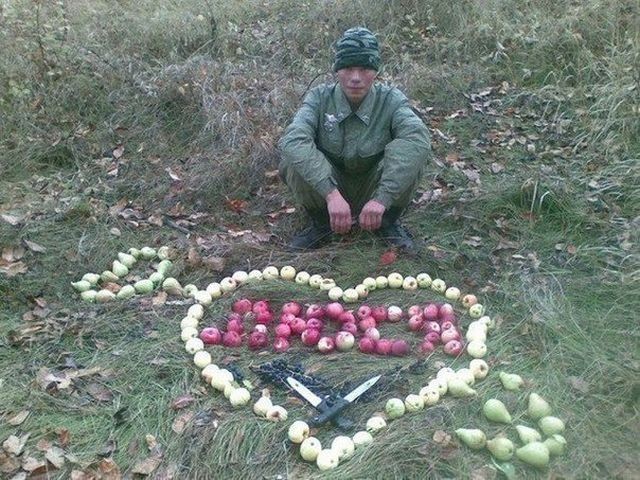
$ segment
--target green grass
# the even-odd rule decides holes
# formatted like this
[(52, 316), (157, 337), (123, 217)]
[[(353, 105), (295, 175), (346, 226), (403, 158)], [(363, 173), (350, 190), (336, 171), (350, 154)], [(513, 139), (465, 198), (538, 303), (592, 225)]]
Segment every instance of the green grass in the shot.
[[(539, 473), (514, 460), (518, 478), (633, 478), (639, 466), (636, 457), (639, 393), (637, 312), (640, 307), (638, 236), (639, 73), (638, 6), (632, 1), (540, 2), (334, 2), (330, 9), (322, 2), (145, 2), (130, 5), (54, 3), (17, 0), (0, 6), (0, 212), (23, 218), (17, 227), (0, 220), (0, 250), (29, 240), (47, 248), (44, 254), (27, 250), (22, 259), (29, 271), (11, 278), (0, 273), (0, 440), (30, 432), (23, 457), (44, 458), (37, 441), (61, 442), (60, 431), (69, 431), (66, 467), (50, 471), (51, 478), (68, 478), (72, 470), (97, 471), (104, 456), (112, 459), (126, 476), (150, 454), (145, 435), (154, 435), (163, 454), (157, 472), (173, 472), (175, 478), (468, 478), (479, 469), (495, 469), (487, 453), (435, 442), (433, 432), (473, 426), (516, 440), (515, 430), (488, 423), (479, 413), (485, 398), (500, 397), (520, 423), (529, 391), (540, 392), (567, 423), (568, 452)], [(81, 303), (68, 284), (88, 271), (103, 272), (119, 250), (144, 245), (171, 245), (177, 252), (174, 275), (182, 282), (203, 286), (236, 270), (288, 264), (335, 278), (342, 286), (374, 274), (428, 272), (479, 296), (499, 325), (488, 341), (491, 376), (477, 384), (478, 398), (464, 400), (447, 397), (433, 408), (392, 422), (368, 448), (327, 475), (302, 462), (286, 438), (287, 423), (273, 424), (258, 420), (247, 410), (231, 410), (227, 400), (204, 385), (179, 339), (179, 323), (186, 309), (184, 303), (153, 306), (144, 298), (102, 306)], [(426, 121), (451, 139), (451, 144), (434, 134), (434, 157), (420, 190), (441, 188), (442, 197), (411, 207), (405, 221), (425, 246), (417, 257), (400, 256), (393, 265), (379, 266), (385, 247), (367, 235), (354, 234), (317, 252), (292, 254), (284, 246), (302, 220), (298, 213), (271, 219), (266, 215), (292, 203), (282, 184), (264, 175), (277, 167), (276, 141), (307, 88), (330, 74), (330, 44), (343, 30), (356, 24), (365, 24), (380, 34), (384, 61), (381, 77), (400, 86), (420, 108), (430, 108)], [(322, 357), (297, 346), (288, 355), (337, 385), (414, 362), (416, 357), (383, 359), (353, 352)], [(437, 371), (436, 360), (450, 361), (438, 353), (422, 369), (394, 378), (380, 396), (348, 412), (360, 426), (390, 398), (417, 391)], [(274, 300), (325, 301), (320, 293), (282, 281), (243, 289), (241, 294)], [(100, 368), (99, 373), (75, 379), (70, 388), (46, 391), (37, 379), (40, 369), (71, 372), (76, 368)], [(262, 387), (249, 367), (278, 357), (213, 349), (218, 362), (235, 361), (254, 384), (254, 400)], [(373, 292), (369, 302), (408, 305), (439, 299), (431, 290), (414, 292)], [(496, 376), (500, 370), (522, 374), (527, 384), (516, 395), (502, 390)], [(271, 388), (276, 401), (288, 407), (290, 419), (306, 417), (312, 412), (281, 390)], [(474, 112), (466, 96), (489, 88), (494, 115)], [(188, 250), (225, 259), (222, 273), (188, 259)], [(227, 236), (228, 229), (272, 234), (268, 242), (247, 242)], [(234, 298), (222, 298), (210, 307), (206, 321), (220, 321)], [(43, 318), (23, 318), (42, 298), (50, 312)], [(184, 393), (195, 398), (184, 410), (172, 411), (171, 402)], [(180, 433), (172, 431), (174, 420), (187, 411), (194, 417)], [(126, 220), (112, 208), (124, 199), (136, 216)], [(338, 432), (327, 426), (316, 433), (325, 446)], [(226, 200), (247, 200), (246, 212), (231, 212)], [(16, 427), (6, 421), (22, 409), (31, 415)], [(384, 326), (385, 335), (406, 336), (401, 325)], [(189, 225), (190, 237), (169, 225), (167, 219)], [(472, 185), (463, 169), (477, 169), (481, 182)], [(119, 143), (126, 150), (118, 163), (109, 157)], [(454, 152), (465, 165), (449, 166), (444, 159)], [(171, 181), (168, 166), (182, 181)]]

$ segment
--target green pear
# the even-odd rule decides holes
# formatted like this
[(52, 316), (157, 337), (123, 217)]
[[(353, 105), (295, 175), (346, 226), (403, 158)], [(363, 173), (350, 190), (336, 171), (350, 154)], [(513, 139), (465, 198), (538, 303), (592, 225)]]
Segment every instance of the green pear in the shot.
[(521, 376), (516, 374), (512, 374), (501, 371), (499, 375), (500, 380), (503, 386), (506, 390), (515, 391), (519, 390), (524, 383), (524, 382)]
[(71, 284), (74, 289), (79, 292), (83, 292), (91, 289), (92, 285), (89, 281), (83, 280), (81, 280), (77, 282), (72, 282)]
[(540, 433), (536, 429), (529, 427), (521, 425), (516, 425), (516, 429), (520, 439), (523, 444), (527, 444), (536, 441), (541, 441), (542, 437)]
[(116, 296), (117, 298), (121, 300), (125, 300), (133, 297), (136, 293), (135, 288), (131, 285), (124, 285), (118, 292)]
[(552, 416), (545, 416), (539, 420), (538, 424), (543, 433), (547, 436), (550, 436), (564, 432), (565, 427), (564, 422), (560, 419), (556, 417)]
[(548, 466), (549, 462), (549, 451), (546, 445), (540, 442), (531, 442), (516, 450), (516, 455), (518, 459), (532, 466), (539, 468), (544, 468)]
[(448, 392), (452, 394), (455, 398), (462, 397), (467, 397), (476, 395), (476, 391), (473, 389), (465, 382), (459, 378), (455, 377), (450, 379), (447, 383)]
[(490, 399), (485, 402), (483, 408), (483, 412), (487, 419), (495, 422), (504, 423), (511, 423), (511, 416), (506, 407), (500, 400), (494, 399)]
[(567, 443), (565, 438), (561, 435), (557, 434), (554, 434), (543, 442), (546, 447), (548, 448), (550, 455), (555, 456), (559, 456), (563, 454)]
[(455, 431), (457, 437), (467, 446), (472, 449), (476, 450), (480, 449), (484, 447), (486, 443), (486, 436), (482, 430), (476, 429), (467, 429), (461, 428), (456, 430)]
[(528, 406), (527, 410), (528, 414), (532, 419), (537, 420), (543, 417), (547, 416), (551, 414), (551, 408), (549, 404), (539, 395), (535, 393), (531, 393), (529, 397)]
[(512, 441), (507, 438), (501, 437), (497, 437), (486, 442), (486, 447), (495, 458), (500, 461), (508, 461), (513, 457), (515, 449)]

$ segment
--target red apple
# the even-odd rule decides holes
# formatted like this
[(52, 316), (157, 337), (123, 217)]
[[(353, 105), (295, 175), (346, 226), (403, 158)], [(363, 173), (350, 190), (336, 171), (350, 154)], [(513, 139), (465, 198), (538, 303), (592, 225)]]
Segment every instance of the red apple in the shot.
[(424, 340), (427, 341), (435, 346), (439, 344), (441, 340), (439, 333), (432, 331), (430, 332), (429, 332), (425, 335)]
[(434, 321), (427, 321), (425, 325), (425, 329), (427, 332), (434, 331), (438, 333), (440, 333), (441, 329), (440, 325), (438, 322)]
[(351, 322), (349, 323), (354, 323), (356, 322), (356, 318), (352, 310), (348, 310), (339, 315), (338, 320), (339, 322), (344, 323)]
[(200, 338), (205, 344), (212, 345), (221, 344), (223, 335), (221, 331), (217, 328), (213, 327), (207, 327), (202, 329), (200, 333)]
[(263, 311), (270, 311), (270, 307), (268, 301), (264, 300), (260, 300), (255, 302), (254, 303), (252, 309), (253, 312), (257, 314), (258, 312)]
[(237, 300), (233, 303), (232, 308), (233, 312), (243, 315), (248, 312), (252, 312), (252, 303), (249, 299), (244, 298)]
[(353, 346), (355, 341), (355, 337), (351, 332), (341, 331), (337, 333), (335, 340), (335, 344), (336, 348), (340, 351), (346, 351), (350, 350)]
[(248, 345), (251, 350), (255, 350), (263, 348), (267, 346), (268, 342), (268, 338), (267, 334), (257, 331), (253, 331), (249, 336), (248, 341)]
[(444, 315), (438, 320), (441, 325), (447, 322), (457, 325), (458, 324), (458, 320), (456, 316), (454, 315)]
[(355, 336), (358, 332), (358, 328), (356, 324), (352, 322), (346, 322), (341, 325), (341, 330), (346, 331), (354, 335)]
[(367, 317), (371, 316), (372, 310), (369, 306), (365, 305), (361, 305), (358, 309), (356, 313), (357, 318), (361, 320)]
[(364, 337), (359, 340), (358, 345), (359, 350), (364, 353), (371, 353), (375, 352), (376, 348), (376, 341), (373, 339), (369, 337)]
[(456, 329), (455, 324), (448, 320), (440, 323), (441, 331), (444, 331), (450, 329)]
[(436, 320), (438, 317), (439, 309), (437, 305), (433, 303), (429, 303), (424, 309), (423, 312), (424, 319), (428, 321)]
[(290, 326), (284, 323), (281, 323), (276, 326), (275, 330), (275, 334), (277, 337), (288, 338), (291, 334), (291, 330)]
[(449, 303), (443, 303), (439, 308), (438, 313), (438, 317), (440, 318), (444, 318), (442, 317), (452, 315), (454, 314), (454, 310), (453, 306)]
[(310, 304), (305, 313), (306, 319), (315, 318), (316, 318), (320, 319), (324, 317), (325, 313), (325, 312), (321, 305), (315, 304)]
[(454, 356), (457, 356), (461, 354), (463, 350), (463, 346), (462, 343), (457, 340), (452, 340), (450, 341), (444, 345), (444, 350), (446, 354)]
[(242, 322), (237, 320), (231, 320), (227, 322), (227, 328), (226, 326), (227, 331), (232, 331), (237, 333), (241, 335), (244, 333), (244, 326)]
[(294, 335), (300, 335), (307, 327), (307, 325), (306, 321), (299, 317), (295, 317), (291, 322), (289, 326), (290, 326), (291, 332)]
[(297, 317), (292, 313), (282, 313), (280, 317), (280, 322), (288, 325)]
[(270, 311), (264, 310), (262, 311), (258, 311), (256, 314), (256, 323), (263, 324), (267, 325), (272, 323), (273, 319), (273, 315)]
[(427, 340), (425, 340), (420, 344), (420, 349), (421, 353), (425, 354), (429, 354), (433, 352), (436, 348), (434, 344), (433, 344)]
[(381, 339), (376, 342), (376, 353), (380, 355), (389, 355), (391, 352), (392, 345), (393, 341), (389, 339)]
[(342, 313), (344, 312), (344, 308), (342, 304), (338, 302), (333, 302), (326, 305), (325, 311), (327, 316), (331, 319), (335, 320), (339, 319)]
[(294, 317), (299, 315), (302, 311), (302, 307), (299, 303), (295, 302), (288, 302), (283, 305), (281, 310), (282, 314), (292, 314)]
[(306, 328), (311, 328), (316, 329), (320, 331), (322, 331), (322, 330), (324, 326), (324, 322), (318, 318), (311, 318), (306, 321)]
[(306, 328), (301, 334), (301, 339), (304, 344), (308, 346), (312, 346), (316, 345), (321, 337), (321, 334), (319, 330)]
[(407, 313), (410, 317), (418, 315), (418, 316), (422, 317), (423, 315), (423, 308), (419, 305), (412, 305), (407, 311)]
[(318, 350), (322, 353), (328, 353), (332, 352), (335, 348), (335, 342), (333, 338), (331, 337), (326, 336), (320, 338), (317, 345)]
[(423, 320), (421, 315), (414, 315), (408, 319), (408, 326), (410, 330), (415, 332), (421, 330), (423, 327)]
[(280, 353), (284, 352), (288, 349), (290, 345), (288, 340), (286, 338), (278, 337), (277, 337), (273, 343), (273, 347), (275, 351)]
[(358, 323), (358, 327), (361, 331), (365, 331), (369, 328), (378, 326), (377, 325), (375, 319), (372, 317), (365, 317), (365, 318), (359, 321)]
[(395, 356), (401, 356), (406, 355), (409, 350), (409, 346), (407, 342), (404, 340), (394, 340), (391, 346), (391, 354)]
[(387, 307), (383, 306), (377, 306), (373, 308), (371, 312), (371, 316), (379, 323), (387, 320)]
[(451, 341), (456, 340), (460, 341), (460, 333), (454, 328), (442, 331), (440, 335), (442, 343), (446, 344), (445, 345)]
[(242, 338), (240, 334), (234, 331), (228, 331), (223, 334), (222, 342), (225, 346), (230, 347), (239, 347), (242, 343)]
[(371, 338), (376, 341), (380, 339), (380, 334), (379, 330), (375, 327), (370, 327), (369, 329), (368, 327), (364, 333), (365, 336)]

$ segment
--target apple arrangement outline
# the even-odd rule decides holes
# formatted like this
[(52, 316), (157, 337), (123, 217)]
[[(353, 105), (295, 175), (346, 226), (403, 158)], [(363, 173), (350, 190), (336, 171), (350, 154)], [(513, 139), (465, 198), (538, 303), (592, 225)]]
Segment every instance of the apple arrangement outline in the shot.
[[(180, 321), (181, 338), (196, 367), (201, 369), (202, 378), (215, 390), (224, 394), (235, 409), (250, 405), (256, 415), (269, 421), (287, 421), (288, 413), (284, 407), (273, 403), (267, 389), (257, 401), (251, 402), (250, 384), (239, 385), (230, 371), (217, 365), (207, 347), (238, 347), (245, 344), (253, 351), (271, 346), (277, 352), (287, 352), (296, 337), (304, 347), (312, 347), (324, 354), (357, 350), (364, 353), (383, 355), (406, 355), (412, 348), (406, 339), (383, 338), (380, 329), (385, 322), (406, 322), (406, 330), (423, 336), (419, 351), (422, 355), (431, 355), (439, 345), (446, 354), (457, 357), (466, 352), (472, 359), (468, 368), (442, 370), (417, 393), (411, 393), (404, 399), (392, 398), (384, 405), (387, 419), (396, 421), (406, 414), (411, 414), (436, 404), (446, 395), (457, 397), (476, 396), (473, 384), (486, 378), (491, 368), (483, 358), (488, 354), (487, 337), (496, 324), (474, 294), (467, 293), (425, 273), (405, 276), (397, 272), (366, 278), (354, 287), (342, 288), (333, 279), (287, 266), (280, 268), (270, 265), (261, 270), (237, 271), (201, 289), (191, 283), (182, 287), (178, 280), (170, 276), (174, 252), (167, 247), (154, 248), (144, 247), (119, 253), (111, 268), (101, 274), (89, 273), (71, 284), (85, 302), (105, 303), (163, 291), (167, 294), (191, 298), (193, 303)], [(224, 330), (217, 325), (205, 325), (207, 309), (215, 301), (232, 296), (245, 285), (271, 280), (289, 281), (325, 292), (330, 303), (304, 305), (294, 300), (283, 304), (278, 318), (268, 300), (234, 299)], [(324, 448), (299, 419), (292, 423), (288, 431), (289, 441), (300, 445), (301, 458), (316, 464), (322, 470), (335, 468), (356, 450), (370, 444), (376, 434), (387, 426), (383, 417), (371, 417), (364, 428), (352, 437), (336, 437), (329, 448)], [(530, 417), (539, 420), (540, 427), (549, 438), (543, 443), (538, 441), (516, 452), (518, 459), (534, 466), (547, 465), (549, 455), (561, 455), (567, 442), (560, 434), (566, 429), (563, 420), (552, 416), (548, 404), (532, 394), (530, 398)], [(354, 309), (348, 305), (363, 300), (378, 290), (387, 288), (409, 291), (428, 290), (442, 295), (448, 303), (431, 302), (409, 307), (406, 312), (398, 306), (362, 305)], [(510, 417), (501, 404), (493, 399), (484, 406), (484, 414), (492, 421), (510, 423)], [(505, 458), (514, 450), (505, 438), (485, 441), (492, 455)], [(154, 270), (146, 279), (131, 273), (144, 260), (151, 262)], [(466, 330), (462, 331), (456, 307), (473, 319)], [(503, 376), (503, 385), (512, 388), (507, 380), (514, 378), (523, 384), (516, 376)], [(331, 335), (327, 330), (330, 325), (337, 332)], [(118, 283), (133, 281), (124, 285)]]

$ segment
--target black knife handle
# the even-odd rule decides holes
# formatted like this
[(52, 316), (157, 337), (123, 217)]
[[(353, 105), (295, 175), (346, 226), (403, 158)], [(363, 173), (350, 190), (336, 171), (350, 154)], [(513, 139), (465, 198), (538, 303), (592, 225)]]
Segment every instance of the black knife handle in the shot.
[(328, 408), (322, 410), (320, 414), (312, 418), (309, 425), (316, 427), (336, 418), (346, 407), (350, 405), (350, 403), (342, 398), (336, 398)]

